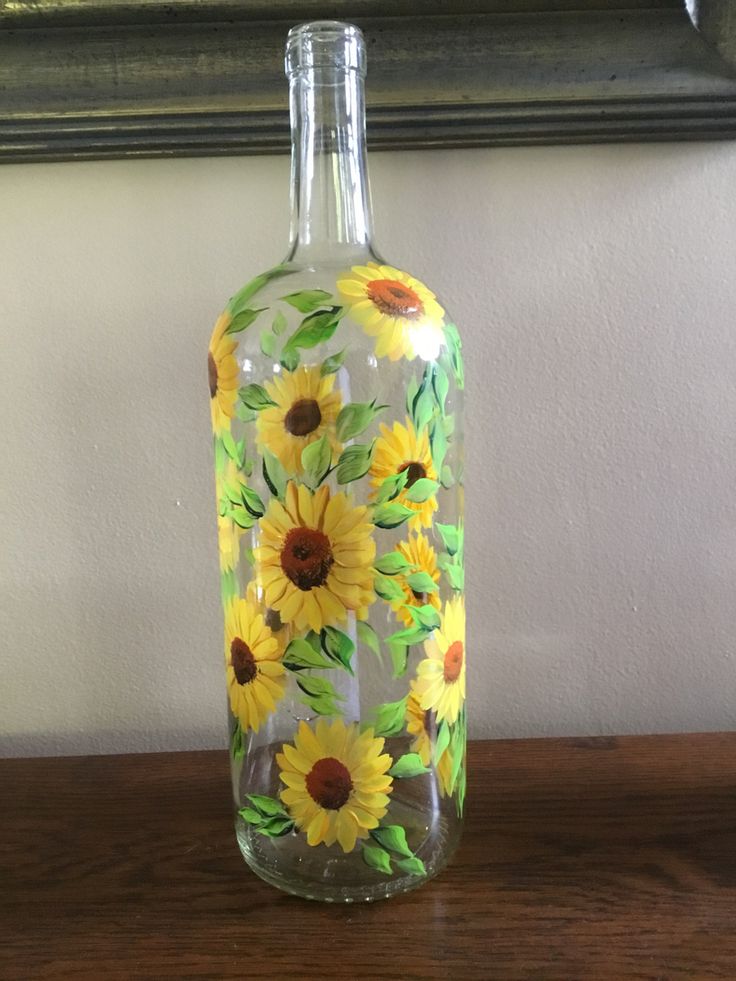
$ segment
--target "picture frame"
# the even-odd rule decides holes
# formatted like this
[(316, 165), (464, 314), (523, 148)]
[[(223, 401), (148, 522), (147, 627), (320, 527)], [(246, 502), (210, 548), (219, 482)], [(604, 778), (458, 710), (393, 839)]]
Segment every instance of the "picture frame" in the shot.
[(305, 0), (297, 4), (273, 0), (0, 0), (0, 162), (138, 157), (272, 153), (289, 149), (287, 87), (283, 72), (283, 43), (292, 24), (311, 19), (345, 19), (362, 27), (368, 45), (367, 118), (371, 149), (462, 147), (501, 145), (732, 138), (736, 133), (736, 3), (731, 0), (474, 0), (391, 0)]

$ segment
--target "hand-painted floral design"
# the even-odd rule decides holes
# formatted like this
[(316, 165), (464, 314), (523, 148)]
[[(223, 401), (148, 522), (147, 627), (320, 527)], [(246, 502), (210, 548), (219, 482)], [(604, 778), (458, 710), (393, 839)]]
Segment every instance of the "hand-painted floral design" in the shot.
[(276, 759), (281, 770), (280, 777), (285, 786), (280, 795), (297, 827), (306, 833), (308, 844), (315, 846), (321, 843), (329, 846), (337, 842), (345, 853), (352, 851), (358, 839), (366, 839), (387, 812), (393, 781), (387, 772), (392, 764), (391, 756), (383, 753), (384, 739), (375, 737), (371, 728), (361, 733), (357, 724), (347, 725), (339, 718), (330, 725), (321, 718), (313, 730), (305, 721), (301, 722), (292, 744), (285, 743)]
[(334, 391), (334, 375), (322, 376), (318, 366), (298, 366), (293, 372), (285, 371), (263, 385), (274, 405), (260, 412), (257, 421), (257, 445), (272, 451), (290, 476), (303, 473), (301, 454), (305, 447), (326, 435), (332, 448), (333, 460), (339, 456), (342, 446), (336, 436), (335, 423), (342, 405), (340, 394)]
[(227, 604), (225, 610), (225, 652), (226, 674), (231, 710), (238, 720), (242, 729), (258, 731), (265, 719), (275, 710), (277, 702), (284, 696), (285, 670), (281, 662), (282, 651), (259, 610), (246, 600), (234, 599)]
[(411, 360), (418, 355), (426, 360), (436, 358), (443, 341), (442, 327), (444, 311), (431, 291), (417, 279), (391, 266), (370, 262), (364, 266), (355, 266), (338, 277), (337, 287), (341, 299), (348, 309), (351, 317), (361, 325), (367, 334), (376, 338), (375, 354), (379, 357), (387, 357), (394, 362), (403, 356)]
[(441, 607), (438, 589), (434, 591), (427, 589), (418, 590), (413, 588), (409, 580), (423, 573), (436, 585), (439, 583), (440, 577), (436, 553), (426, 536), (421, 532), (396, 545), (396, 551), (408, 562), (408, 569), (395, 577), (403, 591), (403, 598), (393, 601), (391, 605), (400, 618), (408, 627), (415, 623), (409, 609), (429, 605), (439, 611)]
[(239, 368), (234, 353), (237, 348), (237, 341), (226, 333), (231, 321), (230, 315), (225, 311), (216, 322), (211, 339), (208, 354), (208, 376), (211, 407), (211, 416), (213, 429), (216, 434), (229, 428), (230, 421), (234, 416), (239, 380)]
[(455, 722), (464, 703), (466, 692), (465, 639), (465, 610), (464, 599), (461, 595), (446, 602), (440, 625), (424, 642), (426, 658), (418, 664), (416, 693), (424, 710), (433, 710), (439, 723), (446, 720), (449, 725)]
[(380, 427), (380, 436), (377, 441), (370, 470), (371, 482), (377, 492), (385, 479), (390, 476), (407, 472), (406, 483), (395, 500), (416, 513), (409, 521), (409, 527), (413, 530), (431, 527), (434, 513), (438, 507), (436, 495), (432, 493), (425, 499), (419, 502), (412, 501), (409, 493), (418, 480), (425, 479), (436, 481), (437, 477), (431, 453), (428, 432), (424, 428), (418, 435), (411, 420), (406, 417), (405, 426), (396, 421), (391, 428), (382, 423)]
[(287, 485), (284, 504), (273, 498), (260, 522), (261, 544), (255, 552), (259, 579), (268, 606), (277, 611), (283, 623), (292, 623), (297, 630), (310, 629), (317, 631), (328, 625), (345, 622), (349, 612), (355, 612), (361, 620), (374, 600), (372, 563), (375, 556), (375, 544), (366, 506), (353, 506), (351, 497), (342, 492), (331, 494), (328, 486), (322, 486), (315, 494), (306, 487), (290, 481)]
[[(407, 701), (406, 716), (406, 726), (408, 733), (414, 737), (410, 745), (410, 750), (418, 754), (423, 764), (429, 767), (437, 737), (438, 728), (436, 715), (431, 709), (427, 710), (423, 709), (417, 691), (416, 681), (412, 681)], [(441, 797), (449, 795), (452, 770), (452, 756), (448, 745), (441, 754), (436, 766), (437, 781)]]
[[(207, 357), (217, 482), (219, 552), (225, 621), (225, 666), (231, 713), (231, 754), (241, 782), (238, 814), (250, 834), (285, 841), (298, 834), (311, 846), (331, 848), (333, 860), (352, 853), (377, 875), (427, 875), (426, 835), (402, 820), (397, 787), (406, 779), (419, 805), (424, 793), (446, 815), (463, 810), (466, 782), (464, 551), (462, 465), (455, 416), (464, 382), (460, 335), (425, 284), (395, 267), (373, 262), (346, 270), (333, 281), (316, 285), (310, 277), (297, 289), (288, 264), (266, 272), (236, 293), (215, 325)], [(382, 670), (395, 692), (356, 723), (359, 668), (374, 657), (371, 674)], [(246, 760), (254, 745), (249, 733), (261, 731), (258, 747), (271, 746), (272, 724), (278, 727), (277, 770), (267, 765), (250, 777)], [(351, 360), (350, 331), (357, 323), (373, 341), (380, 381), (373, 387), (375, 360), (361, 341), (358, 360)], [(254, 302), (254, 295), (272, 283), (269, 302)], [(246, 330), (259, 337), (253, 347), (242, 343)]]

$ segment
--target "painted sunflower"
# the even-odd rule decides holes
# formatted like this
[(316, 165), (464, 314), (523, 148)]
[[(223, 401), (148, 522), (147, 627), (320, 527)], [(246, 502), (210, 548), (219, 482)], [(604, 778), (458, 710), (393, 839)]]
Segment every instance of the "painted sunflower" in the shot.
[(386, 813), (393, 782), (387, 772), (392, 764), (392, 756), (382, 753), (385, 739), (375, 737), (370, 727), (361, 734), (357, 723), (346, 725), (340, 718), (330, 724), (320, 718), (314, 731), (305, 721), (301, 722), (293, 744), (284, 744), (276, 759), (281, 770), (280, 779), (286, 786), (280, 795), (297, 827), (306, 833), (308, 844), (314, 846), (323, 843), (329, 847), (337, 841), (345, 853), (352, 851), (358, 839), (367, 838)]
[(419, 663), (417, 670), (417, 682), (416, 691), (422, 710), (433, 710), (439, 723), (444, 720), (449, 724), (454, 724), (466, 697), (465, 634), (465, 608), (463, 596), (458, 596), (446, 602), (440, 625), (424, 642), (426, 658)]
[(380, 426), (381, 436), (377, 439), (370, 471), (371, 483), (376, 490), (388, 476), (408, 471), (408, 477), (404, 488), (396, 498), (397, 502), (416, 512), (415, 516), (409, 519), (409, 529), (414, 530), (431, 527), (433, 514), (438, 508), (435, 494), (422, 503), (415, 503), (407, 499), (406, 492), (421, 478), (438, 479), (432, 460), (427, 429), (423, 429), (419, 437), (411, 420), (406, 417), (406, 427), (395, 421), (391, 430), (383, 422)]
[(227, 335), (226, 331), (231, 321), (230, 315), (225, 311), (216, 322), (210, 342), (208, 357), (208, 376), (211, 401), (211, 413), (213, 432), (218, 433), (229, 428), (230, 421), (234, 416), (239, 380), (239, 368), (234, 353), (237, 347), (237, 342)]
[(303, 449), (326, 434), (331, 444), (334, 463), (343, 448), (335, 436), (335, 422), (342, 406), (340, 393), (333, 391), (335, 375), (320, 376), (320, 366), (300, 366), (293, 372), (283, 371), (282, 375), (264, 383), (268, 396), (277, 404), (260, 412), (257, 421), (257, 439), (259, 446), (269, 449), (279, 460), (289, 474), (302, 474), (301, 456)]
[(390, 266), (370, 262), (364, 266), (355, 266), (338, 276), (337, 287), (341, 301), (347, 307), (352, 318), (359, 323), (367, 334), (376, 338), (375, 354), (379, 357), (387, 356), (392, 362), (403, 356), (412, 361), (417, 355), (427, 360), (435, 359), (443, 342), (443, 323), (444, 311), (431, 291), (422, 283), (408, 274)]
[(375, 556), (375, 545), (365, 506), (353, 506), (352, 498), (341, 492), (332, 494), (326, 485), (313, 494), (306, 486), (287, 483), (284, 505), (274, 498), (260, 521), (261, 545), (255, 552), (259, 583), (268, 607), (276, 611), (282, 622), (291, 624), (298, 630), (309, 628), (319, 632), (324, 626), (346, 621), (348, 612), (354, 611), (359, 619), (364, 619), (369, 605), (374, 601), (372, 564)]
[(265, 719), (275, 710), (277, 702), (283, 697), (286, 679), (279, 645), (258, 609), (246, 600), (234, 599), (225, 607), (225, 648), (226, 678), (231, 709), (244, 730), (252, 729), (257, 732)]
[(259, 587), (255, 580), (251, 580), (246, 590), (246, 600), (262, 612), (265, 624), (271, 631), (278, 644), (279, 650), (282, 655), (294, 635), (293, 626), (282, 622), (278, 612), (266, 605), (263, 589)]
[[(424, 766), (429, 766), (438, 726), (435, 713), (431, 710), (422, 709), (416, 690), (416, 682), (412, 682), (407, 702), (406, 719), (406, 726), (408, 733), (414, 737), (410, 746), (410, 751), (418, 754)], [(452, 767), (452, 757), (448, 747), (442, 754), (435, 768), (440, 795), (444, 797), (449, 795)]]
[(416, 572), (426, 572), (436, 584), (440, 578), (435, 551), (424, 534), (420, 533), (398, 544), (395, 549), (411, 564), (411, 569), (405, 574), (398, 574), (394, 578), (404, 591), (404, 599), (392, 601), (391, 606), (406, 626), (411, 626), (414, 622), (406, 606), (419, 607), (428, 604), (438, 610), (442, 607), (438, 592), (417, 593), (409, 585), (406, 577)]

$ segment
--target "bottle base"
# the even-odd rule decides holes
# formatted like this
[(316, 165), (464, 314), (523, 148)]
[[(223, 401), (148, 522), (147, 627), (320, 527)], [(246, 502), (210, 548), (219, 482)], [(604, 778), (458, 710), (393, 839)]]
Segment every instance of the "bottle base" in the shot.
[(363, 860), (360, 843), (346, 856), (337, 845), (310, 847), (303, 836), (293, 833), (277, 839), (268, 838), (255, 831), (240, 818), (236, 818), (236, 834), (240, 850), (247, 864), (260, 878), (284, 892), (311, 900), (336, 903), (373, 902), (416, 889), (441, 872), (450, 860), (459, 840), (459, 828), (449, 826), (442, 818), (432, 826), (426, 825), (426, 816), (408, 802), (393, 801), (391, 820), (404, 826), (412, 850), (423, 861), (425, 870), (422, 875), (406, 874), (396, 870), (390, 875), (372, 869)]

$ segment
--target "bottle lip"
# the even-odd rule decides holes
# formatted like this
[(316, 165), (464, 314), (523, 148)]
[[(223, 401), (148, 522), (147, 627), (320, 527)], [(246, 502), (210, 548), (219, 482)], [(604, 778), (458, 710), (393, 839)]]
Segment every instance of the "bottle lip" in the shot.
[(287, 35), (285, 59), (285, 71), (288, 78), (315, 69), (330, 69), (334, 71), (358, 71), (363, 77), (366, 72), (366, 48), (363, 34), (357, 26), (344, 22), (325, 20), (302, 23), (292, 28)]

